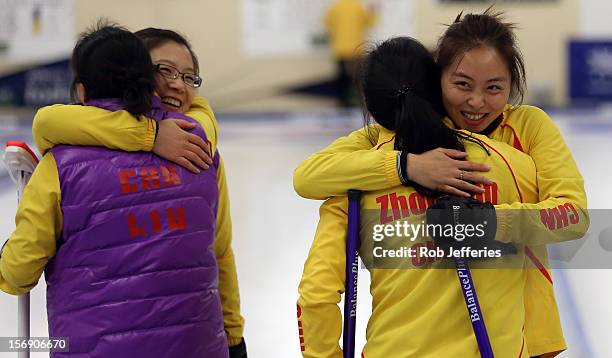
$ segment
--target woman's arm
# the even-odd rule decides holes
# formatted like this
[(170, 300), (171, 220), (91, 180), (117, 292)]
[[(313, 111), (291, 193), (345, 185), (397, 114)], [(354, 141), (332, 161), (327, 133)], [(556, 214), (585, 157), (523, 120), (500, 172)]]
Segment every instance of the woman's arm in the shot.
[[(375, 151), (371, 150), (378, 141), (380, 126), (372, 125), (367, 128), (363, 128), (336, 140), (332, 144), (303, 161), (294, 172), (294, 188), (300, 196), (311, 199), (325, 199), (329, 197), (344, 195), (348, 189), (357, 189), (367, 191), (374, 191), (393, 187), (401, 184), (397, 171), (398, 151)], [(409, 179), (430, 189), (461, 196), (469, 196), (468, 192), (481, 193), (483, 189), (473, 184), (488, 184), (491, 180), (472, 172), (490, 170), (486, 165), (463, 160), (467, 153), (449, 149), (438, 148), (418, 155), (409, 154), (407, 158), (407, 173)], [(464, 180), (460, 180), (462, 170)]]
[(518, 124), (514, 130), (524, 151), (529, 154), (535, 163), (539, 198), (539, 202), (534, 204), (524, 203), (497, 205), (498, 229), (498, 241), (538, 245), (582, 238), (590, 224), (583, 178), (579, 171), (571, 153), (557, 127), (546, 113), (534, 107), (522, 106), (521, 112), (511, 115), (525, 115), (524, 119), (509, 124)]
[(325, 199), (329, 197), (345, 195), (348, 189), (371, 190), (376, 190), (399, 185), (400, 181), (396, 171), (397, 151), (386, 152), (369, 150), (378, 142), (379, 128), (376, 124), (353, 132), (347, 136), (339, 138), (327, 147), (312, 155), (301, 163), (294, 172), (294, 188), (300, 196), (311, 199)]
[[(52, 105), (39, 110), (34, 118), (33, 127), (33, 135), (37, 148), (42, 153), (58, 144), (102, 146), (112, 149), (118, 149), (128, 151), (152, 151), (162, 157), (183, 166), (193, 172), (197, 172), (194, 163), (205, 170), (211, 162), (210, 151), (208, 144), (198, 136), (184, 131), (195, 127), (192, 123), (180, 120), (167, 120), (160, 123), (158, 128), (154, 120), (144, 117), (137, 118), (125, 111), (116, 111), (112, 112), (92, 106), (70, 105)], [(204, 118), (211, 109), (196, 106), (190, 114), (197, 115), (200, 121), (205, 122)], [(208, 135), (216, 138), (216, 130), (213, 134), (213, 125), (209, 123), (209, 128), (204, 128)]]
[(195, 97), (189, 109), (185, 114), (187, 116), (192, 118), (201, 125), (207, 135), (213, 146), (212, 153), (215, 152), (219, 137), (219, 132), (218, 123), (209, 101), (202, 97)]
[(242, 340), (244, 329), (244, 319), (241, 314), (240, 309), (240, 298), (238, 281), (234, 256), (232, 245), (232, 229), (228, 191), (224, 165), (221, 157), (219, 157), (219, 163), (217, 171), (217, 179), (219, 194), (219, 200), (217, 213), (216, 230), (216, 236), (214, 246), (218, 264), (219, 272), (218, 276), (220, 296), (221, 300), (225, 329), (228, 339), (229, 346), (234, 346), (240, 344)]
[(320, 209), (320, 219), (312, 246), (305, 264), (301, 281), (298, 289), (300, 296), (297, 303), (301, 347), (303, 357), (314, 358), (324, 357), (335, 358), (342, 358), (342, 352), (338, 342), (342, 332), (342, 317), (338, 305), (345, 288), (345, 242), (347, 219), (347, 197), (335, 197), (325, 202)]
[(0, 253), (0, 289), (10, 294), (18, 295), (30, 291), (37, 283), (48, 261), (56, 253), (56, 241), (61, 236), (62, 224), (61, 197), (58, 173), (54, 158), (50, 153), (42, 158), (23, 193), (16, 217), (16, 228)]
[[(219, 193), (216, 228), (216, 235), (214, 249), (216, 253), (219, 270), (219, 289), (224, 320), (224, 324), (229, 346), (236, 346), (242, 342), (244, 330), (244, 319), (241, 314), (239, 288), (234, 255), (232, 247), (232, 228), (228, 190), (224, 164), (223, 160), (220, 155), (217, 171), (217, 182)], [(213, 152), (217, 150), (218, 137), (218, 124), (213, 111), (207, 100), (201, 97), (196, 97), (186, 115), (191, 117), (202, 126), (211, 142)]]
[(142, 117), (140, 120), (125, 111), (108, 111), (97, 107), (78, 105), (51, 105), (38, 110), (34, 118), (32, 128), (34, 141), (39, 151), (43, 153), (58, 144), (103, 146), (112, 149), (119, 149), (127, 151), (151, 151), (154, 143), (156, 126), (154, 120)]

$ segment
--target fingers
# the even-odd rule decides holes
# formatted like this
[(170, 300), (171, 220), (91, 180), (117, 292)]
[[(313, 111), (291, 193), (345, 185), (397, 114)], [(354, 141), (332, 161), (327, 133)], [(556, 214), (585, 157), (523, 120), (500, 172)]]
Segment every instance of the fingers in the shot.
[[(490, 171), (491, 167), (485, 164), (467, 161), (461, 161), (457, 161), (458, 168), (467, 171), (476, 171), (485, 172)], [(438, 148), (437, 150), (445, 154), (449, 157), (455, 159), (463, 159), (467, 157), (467, 153), (458, 150), (442, 148)]]
[(196, 125), (187, 121), (175, 119), (160, 122), (158, 135), (153, 147), (153, 152), (163, 158), (176, 163), (191, 172), (196, 174), (200, 172), (199, 167), (204, 170), (208, 169), (213, 162), (211, 155), (211, 150), (208, 142), (196, 135), (185, 131)]
[(195, 128), (196, 124), (194, 123), (179, 119), (172, 119), (172, 121), (176, 123), (181, 129), (191, 129)]
[(190, 162), (190, 161), (183, 157), (182, 157), (175, 159), (175, 162), (186, 169), (195, 174), (199, 174), (200, 172), (201, 171)]
[(494, 184), (492, 180), (486, 177), (473, 173), (465, 171), (464, 170), (463, 179), (464, 181), (468, 181), (475, 184), (485, 184), (489, 185)]
[[(206, 163), (199, 155), (192, 151), (188, 149), (184, 154), (183, 157), (190, 161), (190, 162), (195, 164), (205, 170), (209, 168), (209, 164)], [(199, 151), (199, 147), (193, 146), (196, 147)]]
[(464, 176), (463, 180), (459, 179), (457, 179), (453, 182), (452, 186), (459, 190), (466, 192), (477, 193), (484, 193), (485, 191), (484, 189), (467, 181), (467, 175), (464, 175)]
[[(189, 146), (189, 150), (197, 154), (205, 161), (209, 164), (213, 164), (210, 159), (212, 156), (210, 145), (204, 139), (199, 136), (195, 134), (190, 133), (186, 133), (186, 141), (188, 144), (192, 143), (202, 149), (200, 150), (196, 149)], [(186, 130), (192, 129), (196, 127), (196, 124), (184, 120), (178, 119), (172, 119), (172, 121), (178, 125), (181, 129)]]
[(473, 171), (486, 172), (490, 171), (491, 167), (485, 164), (467, 161), (460, 161), (458, 164), (458, 169), (460, 169), (466, 171)]
[(449, 182), (440, 186), (438, 190), (445, 193), (459, 196), (468, 197), (473, 194), (484, 193), (485, 190), (477, 184), (489, 184), (493, 182), (490, 179), (476, 174), (459, 170), (459, 177), (455, 177)]
[(470, 196), (473, 194), (484, 193), (485, 189), (478, 184), (489, 185), (494, 182), (490, 179), (480, 175), (468, 172), (462, 170), (458, 170), (458, 174), (451, 181), (441, 185), (438, 189), (439, 190), (445, 193), (463, 196)]
[(448, 194), (464, 197), (468, 197), (474, 194), (484, 193), (485, 190), (479, 186), (488, 185), (494, 183), (487, 177), (472, 172), (486, 172), (490, 170), (490, 166), (482, 163), (469, 162), (465, 160), (467, 153), (458, 150), (442, 148), (438, 148), (419, 155), (408, 156), (407, 160), (413, 159), (407, 166), (414, 170), (408, 172), (413, 174), (410, 179), (427, 188), (433, 189)]
[(187, 138), (188, 142), (193, 144), (199, 147), (206, 152), (209, 157), (213, 156), (212, 155), (209, 144), (202, 138), (201, 137), (194, 134), (188, 133)]
[(469, 193), (465, 192), (454, 187), (449, 185), (443, 185), (439, 187), (438, 186), (438, 191), (448, 194), (463, 197), (467, 197), (471, 196)]
[(209, 165), (204, 162), (198, 155), (192, 152), (186, 152), (184, 156), (184, 157), (192, 163), (194, 163), (201, 167), (203, 169), (208, 169)]
[(188, 143), (186, 149), (191, 152), (195, 153), (199, 158), (208, 165), (209, 165), (213, 164), (213, 160), (210, 155), (209, 148), (208, 151), (205, 151), (200, 147), (194, 144), (190, 143)]
[(450, 157), (456, 159), (461, 159), (466, 157), (467, 155), (467, 153), (462, 151), (451, 149), (443, 148), (439, 148), (436, 150), (438, 150)]
[[(208, 158), (212, 157), (211, 149), (209, 144), (204, 139), (197, 135), (191, 133), (187, 133), (187, 141), (196, 145), (202, 149), (206, 154), (206, 156), (199, 155), (204, 159), (207, 155)], [(187, 130), (195, 128), (196, 124), (188, 121), (177, 119), (172, 120), (182, 129)], [(195, 149), (191, 151), (197, 152)]]

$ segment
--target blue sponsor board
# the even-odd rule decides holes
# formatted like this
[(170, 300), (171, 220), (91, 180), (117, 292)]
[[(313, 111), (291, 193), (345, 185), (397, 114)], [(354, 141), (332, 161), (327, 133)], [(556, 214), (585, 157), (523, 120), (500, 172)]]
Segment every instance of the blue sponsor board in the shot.
[(589, 102), (612, 101), (612, 40), (606, 41), (596, 41), (574, 40), (569, 43), (570, 97), (573, 102)]
[(2, 77), (0, 77), (0, 106), (25, 106), (38, 107), (50, 104), (59, 103), (70, 103), (70, 88), (72, 77), (69, 65), (69, 60), (63, 60), (31, 68)]

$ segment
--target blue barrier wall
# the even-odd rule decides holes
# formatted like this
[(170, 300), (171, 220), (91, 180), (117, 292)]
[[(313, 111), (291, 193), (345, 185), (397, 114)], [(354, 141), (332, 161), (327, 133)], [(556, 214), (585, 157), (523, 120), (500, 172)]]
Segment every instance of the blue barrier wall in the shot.
[(70, 103), (70, 88), (72, 77), (69, 65), (69, 60), (63, 60), (28, 69), (2, 77), (0, 77), (0, 106), (23, 106), (38, 107), (50, 104), (59, 103)]
[(569, 72), (570, 70), (569, 96), (572, 102), (591, 102), (612, 101), (612, 40), (598, 41), (572, 40), (569, 44)]

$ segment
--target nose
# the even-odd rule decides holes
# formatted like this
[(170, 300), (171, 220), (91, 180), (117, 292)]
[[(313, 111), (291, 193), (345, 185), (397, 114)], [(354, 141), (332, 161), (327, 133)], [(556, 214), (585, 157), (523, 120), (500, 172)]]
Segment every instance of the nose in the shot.
[(470, 95), (467, 102), (468, 105), (476, 110), (478, 110), (484, 107), (485, 105), (485, 97), (483, 93), (479, 91), (475, 91), (470, 94)]
[(175, 79), (166, 79), (166, 80), (168, 87), (181, 93), (185, 91), (185, 84), (182, 80), (180, 76)]

